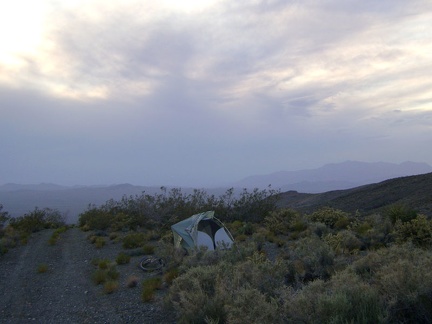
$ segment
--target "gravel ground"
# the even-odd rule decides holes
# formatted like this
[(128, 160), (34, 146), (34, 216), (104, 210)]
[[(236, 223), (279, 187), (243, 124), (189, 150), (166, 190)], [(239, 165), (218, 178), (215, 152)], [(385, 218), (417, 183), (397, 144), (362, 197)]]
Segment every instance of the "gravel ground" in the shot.
[[(158, 292), (156, 300), (151, 303), (143, 303), (140, 296), (141, 292), (140, 284), (134, 288), (128, 288), (126, 284), (127, 278), (132, 275), (137, 276), (141, 281), (151, 275), (144, 272), (137, 267), (140, 257), (132, 258), (130, 264), (116, 266), (120, 273), (119, 284), (119, 289), (111, 294), (104, 294), (102, 286), (97, 286), (90, 280), (95, 267), (90, 263), (93, 258), (108, 258), (113, 261), (121, 250), (121, 245), (109, 242), (102, 249), (96, 249), (86, 238), (87, 234), (76, 228), (72, 228), (61, 234), (57, 244), (52, 246), (47, 243), (53, 231), (45, 230), (32, 235), (27, 245), (12, 249), (5, 255), (0, 258), (0, 323), (175, 323), (173, 315), (162, 309), (161, 302), (163, 291)], [(39, 264), (48, 264), (48, 271), (44, 273), (38, 273)]]

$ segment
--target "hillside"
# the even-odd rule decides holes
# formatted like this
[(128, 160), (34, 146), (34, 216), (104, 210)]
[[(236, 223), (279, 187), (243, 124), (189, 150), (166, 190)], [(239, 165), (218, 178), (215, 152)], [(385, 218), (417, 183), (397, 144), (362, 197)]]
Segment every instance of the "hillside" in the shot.
[(248, 177), (233, 184), (234, 187), (257, 188), (267, 188), (270, 184), (273, 188), (285, 191), (294, 190), (299, 192), (314, 193), (321, 193), (334, 190), (340, 190), (354, 188), (359, 186), (378, 182), (394, 178), (428, 173), (432, 171), (432, 167), (426, 163), (408, 162), (397, 164), (393, 163), (379, 162), (372, 163), (355, 161), (347, 161), (340, 163), (328, 164), (316, 169), (312, 169), (295, 171), (282, 171), (264, 175), (257, 175)]
[(363, 213), (369, 213), (378, 212), (388, 205), (399, 203), (416, 210), (429, 216), (432, 216), (432, 173), (396, 178), (377, 183), (362, 186), (351, 189), (343, 190), (331, 191), (319, 194), (305, 194), (294, 191), (285, 192), (280, 194), (278, 204), (279, 207), (288, 207), (305, 212), (309, 212), (322, 206), (329, 206), (349, 212), (354, 212), (357, 210)]

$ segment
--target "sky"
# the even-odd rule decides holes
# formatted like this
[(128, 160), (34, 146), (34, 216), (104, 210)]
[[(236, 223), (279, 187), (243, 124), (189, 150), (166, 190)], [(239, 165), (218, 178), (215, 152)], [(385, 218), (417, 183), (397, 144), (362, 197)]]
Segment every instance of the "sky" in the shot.
[(250, 1), (178, 0), (15, 0), (2, 3), (0, 14), (0, 183), (55, 183), (65, 185), (88, 185), (129, 183), (137, 185), (216, 186), (234, 182), (251, 175), (316, 168), (326, 164), (349, 160), (398, 163), (409, 161), (432, 163), (432, 2), (425, 0), (355, 0)]

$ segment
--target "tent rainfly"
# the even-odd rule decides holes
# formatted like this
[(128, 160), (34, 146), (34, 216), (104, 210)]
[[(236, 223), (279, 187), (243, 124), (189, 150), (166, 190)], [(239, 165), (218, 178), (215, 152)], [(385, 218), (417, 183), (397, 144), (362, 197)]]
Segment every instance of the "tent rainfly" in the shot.
[(214, 211), (209, 211), (194, 215), (171, 226), (174, 238), (174, 247), (182, 247), (189, 251), (200, 246), (204, 246), (211, 250), (229, 248), (233, 244), (234, 240), (231, 234), (221, 221), (214, 217)]

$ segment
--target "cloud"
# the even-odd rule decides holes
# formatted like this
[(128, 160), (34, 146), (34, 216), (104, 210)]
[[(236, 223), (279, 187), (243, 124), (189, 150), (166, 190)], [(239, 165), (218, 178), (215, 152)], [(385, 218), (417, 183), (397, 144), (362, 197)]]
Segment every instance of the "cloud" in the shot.
[[(0, 48), (0, 88), (1, 136), (9, 141), (0, 148), (8, 152), (6, 172), (22, 179), (30, 178), (31, 171), (20, 177), (20, 169), (39, 170), (41, 182), (54, 171), (53, 181), (63, 173), (70, 173), (69, 183), (80, 173), (76, 181), (104, 182), (104, 178), (120, 182), (137, 179), (141, 183), (192, 183), (209, 182), (280, 170), (319, 166), (325, 163), (349, 159), (402, 161), (416, 156), (432, 164), (432, 158), (416, 152), (409, 139), (426, 147), (426, 139), (430, 139), (432, 83), (430, 76), (432, 44), (430, 37), (432, 5), (422, 1), (325, 1), (263, 1), (243, 2), (221, 1), (185, 1), (182, 6), (172, 1), (68, 1), (45, 1), (25, 27), (10, 21), (4, 27), (17, 29), (17, 35), (32, 35), (17, 43), (10, 35)], [(19, 14), (16, 6), (2, 16)], [(14, 167), (16, 159), (22, 160), (19, 168)], [(397, 144), (407, 143), (403, 150)]]

